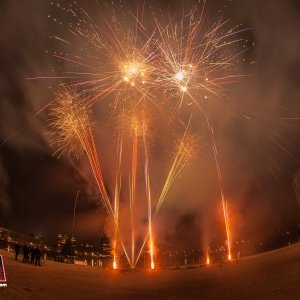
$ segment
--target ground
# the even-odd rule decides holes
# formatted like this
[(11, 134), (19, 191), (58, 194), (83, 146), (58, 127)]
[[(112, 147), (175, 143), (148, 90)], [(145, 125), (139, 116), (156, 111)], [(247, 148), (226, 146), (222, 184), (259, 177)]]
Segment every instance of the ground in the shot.
[(48, 261), (41, 268), (15, 261), (11, 255), (1, 249), (0, 253), (4, 256), (8, 287), (0, 287), (0, 299), (108, 299), (173, 299), (252, 299), (273, 299), (300, 299), (300, 243), (289, 247), (246, 258), (238, 262), (229, 263), (221, 267), (217, 265), (187, 269), (173, 270), (123, 271), (105, 270), (84, 266), (70, 265)]

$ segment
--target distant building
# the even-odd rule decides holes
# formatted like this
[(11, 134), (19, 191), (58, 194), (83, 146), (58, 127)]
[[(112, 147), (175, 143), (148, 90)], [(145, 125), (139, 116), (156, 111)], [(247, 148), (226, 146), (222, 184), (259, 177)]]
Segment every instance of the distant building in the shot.
[(74, 255), (74, 251), (75, 252), (77, 247), (76, 243), (77, 241), (74, 235), (71, 238), (71, 235), (59, 233), (57, 236), (56, 251), (58, 253), (64, 255)]
[(66, 242), (69, 237), (67, 234), (63, 234), (59, 233), (57, 236), (57, 241), (56, 250), (58, 253), (62, 253), (63, 248)]
[(20, 244), (35, 244), (44, 245), (45, 243), (45, 241), (43, 237), (37, 236), (32, 233), (33, 234), (28, 234), (20, 233), (4, 228), (0, 227), (0, 240), (9, 242), (10, 243), (14, 244), (18, 242)]
[(108, 237), (104, 236), (102, 238), (101, 236), (99, 243), (99, 247), (100, 253), (102, 257), (111, 257), (112, 251), (112, 245), (109, 240)]

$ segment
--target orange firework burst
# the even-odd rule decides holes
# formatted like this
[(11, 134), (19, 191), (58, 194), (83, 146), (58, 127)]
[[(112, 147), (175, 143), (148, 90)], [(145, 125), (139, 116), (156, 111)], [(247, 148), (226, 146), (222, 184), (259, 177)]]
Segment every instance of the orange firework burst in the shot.
[(156, 27), (160, 37), (155, 41), (159, 51), (160, 68), (157, 80), (165, 92), (169, 92), (167, 98), (178, 99), (175, 111), (181, 108), (185, 95), (201, 110), (201, 103), (198, 98), (205, 98), (211, 94), (219, 96), (224, 90), (225, 86), (238, 80), (242, 76), (235, 73), (233, 67), (236, 63), (237, 57), (244, 51), (236, 52), (232, 51), (229, 45), (236, 44), (244, 40), (234, 37), (243, 30), (232, 28), (226, 30), (225, 26), (227, 22), (221, 18), (209, 27), (205, 27), (206, 21), (204, 12), (205, 4), (200, 9), (196, 8), (185, 15), (182, 19), (178, 21), (170, 15), (165, 19), (168, 23), (163, 23), (155, 17)]
[[(78, 50), (75, 54), (73, 49), (79, 49), (73, 46), (72, 53), (55, 52), (54, 57), (65, 63), (69, 67), (68, 73), (58, 78), (71, 79), (74, 81), (70, 85), (78, 88), (82, 91), (93, 94), (90, 98), (86, 100), (90, 106), (110, 95), (114, 96), (113, 108), (116, 108), (119, 103), (127, 100), (127, 95), (135, 95), (135, 102), (141, 101), (147, 97), (152, 98), (149, 91), (151, 86), (156, 82), (153, 79), (156, 51), (153, 47), (153, 43), (154, 31), (147, 31), (143, 24), (143, 11), (137, 16), (124, 11), (117, 7), (106, 12), (106, 17), (100, 19), (98, 24), (93, 23), (91, 17), (82, 8), (76, 7), (71, 8), (60, 6), (56, 9), (62, 9), (67, 15), (71, 15), (74, 22), (70, 22), (67, 27), (75, 39), (80, 39), (80, 43), (85, 45), (85, 51)], [(72, 42), (59, 37), (51, 37), (65, 44), (72, 45)], [(41, 78), (54, 78), (52, 77), (38, 77)]]
[(57, 92), (55, 100), (55, 106), (52, 107), (50, 114), (50, 123), (52, 140), (51, 145), (56, 148), (56, 153), (60, 153), (59, 156), (65, 153), (76, 158), (77, 158), (83, 153), (84, 149), (82, 146), (82, 136), (87, 130), (93, 126), (93, 122), (91, 121), (90, 112), (81, 100), (78, 94), (73, 90), (69, 88), (64, 88)]
[(120, 114), (117, 120), (117, 124), (118, 132), (123, 136), (127, 136), (131, 137), (135, 136), (139, 138), (140, 137), (147, 136), (148, 141), (149, 140), (152, 132), (153, 132), (152, 125), (151, 127), (150, 117), (148, 113), (147, 113), (145, 109), (139, 111), (136, 109), (134, 110), (128, 110)]
[[(73, 79), (71, 86), (75, 86), (82, 91), (92, 93), (86, 103), (92, 105), (110, 95), (114, 98), (112, 106), (115, 110), (119, 103), (127, 100), (129, 94), (132, 102), (139, 103), (146, 99), (159, 106), (163, 103), (161, 99), (178, 98), (174, 107), (175, 112), (179, 110), (185, 97), (199, 108), (202, 106), (199, 97), (206, 97), (211, 94), (220, 96), (227, 85), (238, 80), (241, 75), (236, 74), (235, 67), (237, 58), (243, 51), (233, 51), (233, 46), (244, 40), (237, 37), (242, 30), (237, 27), (233, 28), (227, 28), (227, 21), (220, 18), (214, 23), (207, 25), (205, 14), (205, 5), (193, 9), (179, 19), (169, 13), (158, 18), (158, 11), (151, 16), (145, 14), (144, 5), (138, 6), (136, 14), (116, 7), (106, 12), (107, 18), (101, 19), (96, 25), (87, 12), (80, 8), (76, 7), (71, 8), (59, 6), (66, 13), (71, 15), (77, 22), (72, 22), (67, 25), (69, 30), (75, 38), (85, 45), (85, 51), (79, 50), (72, 54), (77, 47), (73, 47), (71, 53), (54, 53), (55, 57), (66, 64), (68, 72), (56, 78)], [(57, 37), (51, 37), (65, 44), (72, 45), (72, 41)], [(158, 90), (161, 97), (156, 97)], [(54, 78), (56, 77), (38, 77), (42, 78)]]
[(199, 139), (197, 135), (193, 134), (186, 134), (186, 136), (178, 141), (177, 149), (177, 153), (179, 153), (182, 157), (182, 159), (183, 163), (187, 163), (187, 164), (195, 159), (199, 152)]

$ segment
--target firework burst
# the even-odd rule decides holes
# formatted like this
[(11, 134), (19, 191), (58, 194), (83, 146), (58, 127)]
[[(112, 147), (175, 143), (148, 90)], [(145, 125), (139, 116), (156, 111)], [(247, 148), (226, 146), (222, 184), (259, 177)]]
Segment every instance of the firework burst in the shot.
[(81, 100), (78, 94), (73, 90), (69, 88), (64, 88), (57, 92), (55, 99), (55, 103), (52, 107), (50, 114), (50, 124), (52, 140), (51, 145), (56, 149), (55, 154), (59, 152), (59, 157), (64, 153), (75, 158), (79, 158), (84, 152), (84, 148), (82, 147), (83, 135), (87, 130), (93, 126), (93, 123), (91, 119), (91, 112)]
[[(177, 99), (174, 103), (174, 114), (180, 110), (185, 99), (201, 109), (201, 98), (211, 95), (220, 96), (229, 84), (237, 81), (241, 76), (235, 71), (237, 58), (243, 51), (233, 51), (232, 45), (237, 45), (244, 40), (237, 37), (242, 30), (238, 27), (228, 28), (227, 21), (220, 18), (211, 25), (207, 25), (205, 13), (205, 3), (185, 14), (179, 21), (177, 17), (169, 14), (157, 17), (158, 13), (153, 12), (153, 16), (145, 15), (144, 5), (138, 6), (136, 15), (116, 7), (107, 12), (108, 17), (95, 24), (86, 11), (79, 7), (66, 8), (59, 6), (64, 12), (71, 16), (71, 20), (77, 20), (65, 25), (77, 42), (84, 45), (81, 51), (73, 52), (76, 47), (72, 47), (72, 42), (59, 37), (52, 37), (68, 45), (70, 49), (67, 53), (54, 53), (55, 57), (66, 64), (69, 71), (57, 77), (75, 81), (70, 85), (92, 94), (86, 101), (90, 106), (108, 97), (114, 99), (110, 104), (115, 111), (120, 103), (126, 103), (129, 99), (136, 104), (149, 100), (159, 108), (164, 101)], [(152, 22), (144, 22), (150, 18)], [(161, 97), (156, 97), (159, 91)]]

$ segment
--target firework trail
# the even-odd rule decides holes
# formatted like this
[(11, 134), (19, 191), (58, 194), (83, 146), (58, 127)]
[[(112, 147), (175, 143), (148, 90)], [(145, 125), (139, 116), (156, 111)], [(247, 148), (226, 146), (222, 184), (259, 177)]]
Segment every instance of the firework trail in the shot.
[[(121, 181), (121, 164), (122, 160), (123, 144), (123, 139), (120, 135), (118, 141), (118, 149), (117, 154), (118, 152), (117, 165), (116, 183), (115, 185), (114, 206), (114, 212), (116, 223), (118, 226), (119, 218), (119, 205), (120, 201)], [(113, 250), (113, 269), (117, 269), (117, 244), (118, 230), (116, 225), (114, 229), (115, 231), (114, 235)]]
[(130, 217), (131, 229), (131, 239), (132, 259), (132, 263), (134, 262), (135, 256), (135, 223), (134, 225), (135, 219), (135, 213), (136, 183), (137, 166), (138, 154), (138, 138), (136, 130), (133, 135), (132, 148), (132, 160), (131, 175), (131, 179), (130, 200), (130, 213), (131, 219)]
[(56, 106), (52, 108), (50, 115), (50, 124), (52, 140), (52, 145), (58, 149), (54, 152), (56, 153), (60, 152), (59, 156), (65, 153), (74, 157), (77, 158), (84, 152), (87, 157), (100, 192), (103, 203), (109, 214), (111, 216), (118, 233), (121, 245), (130, 265), (131, 265), (127, 252), (121, 238), (118, 223), (115, 217), (114, 211), (109, 198), (107, 194), (96, 148), (92, 131), (93, 124), (90, 117), (90, 112), (75, 92), (67, 89), (64, 89), (56, 95)]
[(213, 151), (215, 163), (217, 174), (222, 205), (224, 219), (226, 232), (227, 241), (228, 255), (228, 260), (232, 260), (231, 247), (231, 238), (229, 222), (228, 205), (224, 195), (223, 186), (223, 182), (221, 170), (219, 163), (218, 152), (216, 145), (213, 127), (212, 126), (209, 120), (208, 115), (206, 110), (204, 110), (204, 112), (206, 120), (210, 135)]
[(74, 205), (73, 217), (72, 230), (71, 238), (73, 238), (74, 234), (75, 219), (76, 211), (77, 203), (79, 195), (79, 189), (78, 189), (75, 200)]
[[(145, 165), (147, 177), (145, 173), (146, 195), (149, 202), (148, 205), (151, 205), (150, 181), (149, 177), (148, 168), (148, 151), (146, 141), (146, 136), (148, 133), (148, 121), (144, 111), (140, 112), (142, 113), (132, 112), (125, 118), (125, 125), (128, 129), (131, 137), (132, 145), (131, 171), (130, 182), (130, 212), (131, 234), (131, 239), (132, 261), (132, 266), (135, 266), (135, 240), (136, 236), (135, 223), (136, 218), (135, 213), (136, 189), (137, 171), (139, 141), (140, 137), (143, 140)], [(148, 214), (149, 230), (151, 226), (151, 221)], [(154, 265), (153, 260), (151, 265)], [(153, 259), (153, 255), (151, 256)], [(151, 251), (152, 254), (154, 253)]]
[[(130, 145), (130, 160), (131, 162), (129, 170), (129, 219), (131, 230), (130, 228), (131, 251), (131, 267), (134, 268), (136, 264), (135, 254), (136, 238), (136, 221), (137, 217), (135, 209), (136, 201), (137, 178), (139, 157), (144, 158), (144, 170), (145, 188), (147, 201), (148, 219), (148, 229), (152, 237), (151, 207), (152, 206), (151, 199), (149, 164), (148, 144), (147, 140), (149, 139), (150, 133), (149, 117), (145, 110), (139, 111), (132, 109), (131, 110), (123, 111), (118, 118), (118, 125), (117, 127), (118, 133), (122, 140), (126, 135)], [(151, 246), (151, 266), (154, 268), (153, 246)]]
[(144, 154), (144, 159), (145, 161), (144, 166), (145, 164), (144, 170), (145, 174), (146, 190), (147, 199), (148, 211), (148, 227), (149, 243), (150, 259), (150, 263), (151, 269), (155, 269), (154, 256), (154, 243), (153, 239), (152, 222), (152, 209), (151, 188), (150, 182), (149, 161), (148, 146), (147, 142), (146, 135), (147, 128), (145, 123), (143, 123), (143, 134)]
[(188, 125), (185, 131), (183, 137), (179, 141), (176, 153), (175, 152), (175, 157), (171, 166), (159, 197), (154, 210), (150, 216), (149, 221), (151, 220), (151, 229), (149, 224), (149, 229), (147, 235), (144, 240), (138, 254), (135, 264), (136, 265), (146, 244), (149, 238), (150, 249), (153, 248), (152, 226), (153, 222), (158, 215), (161, 209), (163, 203), (172, 185), (178, 176), (191, 159), (193, 159), (195, 156), (197, 144), (197, 139), (192, 135), (188, 134)]

